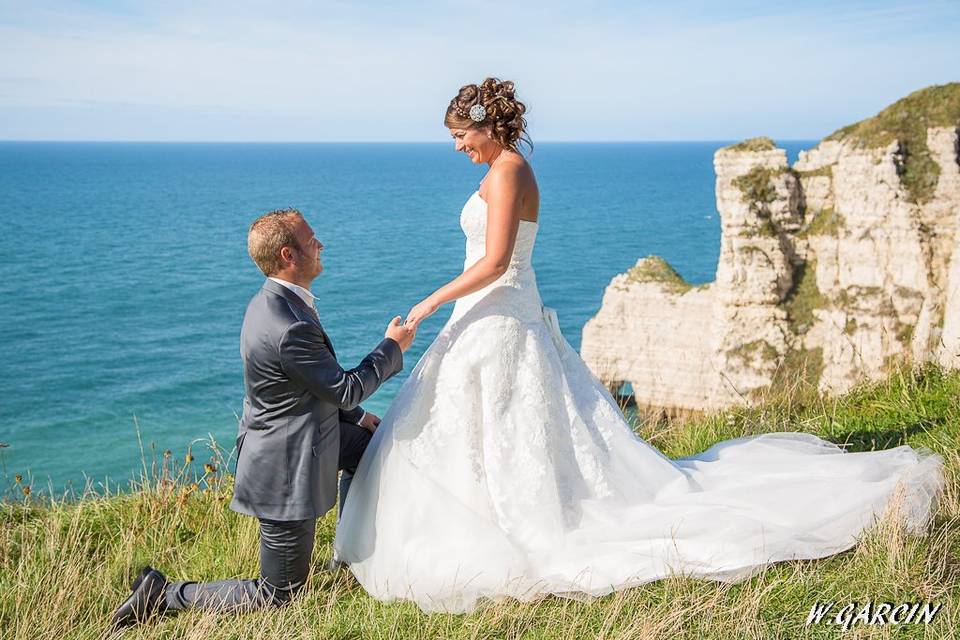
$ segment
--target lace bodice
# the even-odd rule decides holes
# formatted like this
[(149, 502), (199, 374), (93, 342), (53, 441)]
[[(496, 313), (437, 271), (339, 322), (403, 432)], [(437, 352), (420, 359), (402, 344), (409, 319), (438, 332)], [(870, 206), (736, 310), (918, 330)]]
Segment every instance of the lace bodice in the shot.
[[(460, 223), (467, 240), (466, 249), (465, 270), (483, 256), (485, 252), (486, 227), (487, 219), (487, 204), (476, 191), (466, 202), (461, 212)], [(510, 265), (510, 269), (517, 270), (530, 267), (532, 254), (539, 224), (521, 219)]]
[[(523, 319), (540, 320), (543, 313), (542, 304), (536, 284), (536, 278), (531, 261), (539, 224), (521, 219), (510, 263), (506, 272), (497, 280), (486, 287), (457, 301), (453, 313), (458, 318), (482, 299), (498, 313)], [(487, 204), (476, 191), (472, 194), (463, 207), (460, 218), (461, 227), (466, 237), (464, 271), (485, 256), (486, 244)]]

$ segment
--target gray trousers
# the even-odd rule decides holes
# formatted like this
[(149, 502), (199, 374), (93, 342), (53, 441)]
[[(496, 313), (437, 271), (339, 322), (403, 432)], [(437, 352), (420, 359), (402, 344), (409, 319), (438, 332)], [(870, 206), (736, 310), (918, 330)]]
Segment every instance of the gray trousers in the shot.
[[(207, 583), (187, 581), (171, 583), (166, 586), (166, 604), (169, 609), (178, 610), (197, 608), (224, 611), (245, 611), (286, 604), (305, 584), (308, 576), (315, 535), (316, 519), (293, 521), (280, 521), (260, 519), (260, 555), (261, 575), (260, 579), (233, 579)], [(340, 482), (340, 514), (354, 472), (371, 437), (368, 430), (353, 424), (340, 423), (340, 438), (339, 467), (342, 472)]]

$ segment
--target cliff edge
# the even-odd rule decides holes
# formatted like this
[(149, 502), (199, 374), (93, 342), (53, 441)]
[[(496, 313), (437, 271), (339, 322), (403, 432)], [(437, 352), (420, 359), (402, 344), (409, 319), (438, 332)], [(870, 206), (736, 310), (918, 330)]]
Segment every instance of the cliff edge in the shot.
[(691, 287), (661, 257), (642, 258), (626, 273), (615, 276), (606, 289), (600, 311), (584, 326), (581, 354), (593, 372), (613, 389), (628, 381), (639, 404), (678, 409), (713, 409), (754, 402), (769, 387), (804, 379), (825, 394), (841, 393), (863, 379), (880, 379), (896, 359), (933, 360), (950, 369), (960, 365), (960, 82), (922, 89), (894, 103), (875, 116), (832, 133), (790, 166), (785, 152), (767, 138), (755, 138), (718, 150), (714, 157), (717, 208), (721, 218), (721, 247), (715, 282)]

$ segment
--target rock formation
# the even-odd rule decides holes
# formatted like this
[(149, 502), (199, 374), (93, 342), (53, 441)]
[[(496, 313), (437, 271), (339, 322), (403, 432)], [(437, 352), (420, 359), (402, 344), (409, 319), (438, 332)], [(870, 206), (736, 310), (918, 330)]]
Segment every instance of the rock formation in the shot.
[(754, 138), (715, 152), (716, 202), (721, 219), (721, 247), (715, 282), (694, 287), (688, 284), (660, 257), (641, 258), (629, 272), (615, 276), (605, 291), (601, 311), (584, 326), (581, 355), (597, 376), (614, 389), (628, 381), (639, 404), (678, 409), (713, 409), (752, 402), (772, 386), (804, 380), (826, 394), (843, 392), (861, 380), (880, 378), (897, 359), (934, 360), (948, 367), (960, 367), (960, 82), (916, 91), (869, 119), (836, 131), (789, 166), (785, 152), (767, 138)]

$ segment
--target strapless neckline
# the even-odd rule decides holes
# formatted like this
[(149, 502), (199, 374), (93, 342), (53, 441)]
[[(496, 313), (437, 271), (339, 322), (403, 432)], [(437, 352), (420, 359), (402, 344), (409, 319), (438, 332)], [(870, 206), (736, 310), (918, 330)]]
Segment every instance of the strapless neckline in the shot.
[[(486, 202), (480, 195), (479, 190), (476, 190), (473, 195), (477, 197), (483, 204), (484, 206), (488, 206)], [(521, 218), (520, 221), (525, 223), (530, 224), (537, 226), (539, 221), (534, 221), (526, 220)]]

